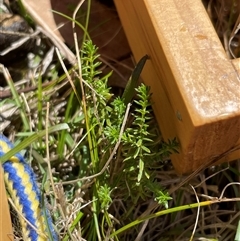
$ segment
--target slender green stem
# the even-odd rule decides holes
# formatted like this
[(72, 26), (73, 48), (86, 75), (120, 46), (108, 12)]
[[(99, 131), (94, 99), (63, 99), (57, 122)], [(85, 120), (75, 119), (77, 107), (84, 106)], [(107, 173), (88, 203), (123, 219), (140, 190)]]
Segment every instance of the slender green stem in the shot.
[(216, 203), (216, 200), (212, 201), (205, 201), (203, 202), (190, 204), (169, 209), (160, 211), (153, 214), (148, 215), (144, 217), (140, 217), (140, 218), (128, 224), (117, 230), (110, 235), (110, 237), (112, 237), (121, 233), (132, 227), (133, 227), (147, 220), (149, 220), (161, 216), (175, 212), (183, 211), (183, 210), (195, 208), (211, 205), (211, 204)]
[(88, 28), (90, 16), (91, 4), (91, 0), (88, 0), (87, 14), (86, 19), (85, 25), (85, 29), (83, 37), (83, 44), (86, 40), (87, 37), (89, 41), (90, 39), (90, 37), (88, 33)]

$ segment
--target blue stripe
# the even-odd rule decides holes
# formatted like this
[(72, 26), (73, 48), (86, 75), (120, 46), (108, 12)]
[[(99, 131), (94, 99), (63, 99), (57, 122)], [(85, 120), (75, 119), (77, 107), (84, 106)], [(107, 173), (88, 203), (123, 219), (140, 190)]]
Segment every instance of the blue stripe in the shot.
[[(28, 199), (28, 197), (25, 192), (25, 186), (22, 185), (22, 177), (17, 175), (19, 174), (13, 165), (12, 161), (7, 161), (2, 165), (5, 173), (8, 173), (8, 178), (13, 184), (13, 188), (16, 192), (19, 199), (20, 204), (23, 206), (23, 214), (26, 219), (34, 226), (35, 226), (36, 220), (34, 217), (34, 213), (32, 209), (31, 210), (32, 204), (31, 200)], [(35, 175), (31, 167), (25, 162), (24, 158), (20, 153), (16, 153), (14, 157), (15, 157), (19, 160), (19, 165), (23, 165), (25, 174), (27, 174), (32, 185), (32, 190), (36, 195), (37, 200), (40, 205), (41, 199), (41, 193), (36, 181)], [(3, 156), (8, 150), (4, 150), (1, 146), (1, 141), (8, 145), (9, 150), (15, 147), (13, 145), (4, 135), (0, 134), (0, 156)], [(52, 235), (54, 241), (57, 241), (58, 239), (57, 235), (53, 227), (52, 219), (50, 215), (49, 210), (46, 209), (47, 217), (47, 224), (49, 227), (51, 231)], [(29, 237), (32, 241), (37, 241), (39, 237), (37, 233), (31, 226), (27, 224), (27, 228), (30, 232)], [(43, 216), (43, 209), (42, 211), (41, 210)]]
[[(26, 218), (34, 227), (37, 220), (34, 217), (34, 213), (31, 207), (32, 204), (25, 193), (25, 188), (22, 184), (22, 180), (21, 177), (19, 177), (17, 172), (13, 166), (11, 162), (6, 162), (3, 164), (4, 172), (7, 173), (8, 173), (9, 177), (7, 178), (12, 181), (13, 185), (13, 189), (16, 190), (18, 198), (20, 203), (23, 207), (23, 211), (22, 211), (25, 218)], [(27, 228), (29, 231), (29, 238), (30, 236), (32, 240), (37, 240), (38, 236), (37, 232), (29, 225), (27, 223)], [(38, 195), (38, 200), (40, 200)], [(34, 192), (36, 191), (34, 190), (33, 190)]]
[[(9, 149), (12, 149), (14, 146), (4, 135), (0, 134), (0, 141), (3, 141), (4, 142), (8, 145)], [(25, 162), (23, 157), (20, 153), (16, 153), (15, 156), (19, 161), (20, 162)], [(1, 144), (0, 145), (0, 156), (3, 156), (6, 152), (6, 151), (2, 149)]]

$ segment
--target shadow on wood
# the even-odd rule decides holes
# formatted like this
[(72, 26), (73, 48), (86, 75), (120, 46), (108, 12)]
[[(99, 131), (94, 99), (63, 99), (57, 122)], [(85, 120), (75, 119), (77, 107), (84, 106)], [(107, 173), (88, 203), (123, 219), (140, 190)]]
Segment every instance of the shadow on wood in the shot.
[[(168, 0), (130, 0), (126, 1), (114, 0), (131, 48), (136, 59), (139, 60), (143, 55), (148, 54), (150, 58), (143, 71), (142, 78), (147, 85), (151, 86), (153, 106), (161, 131), (165, 140), (177, 137), (180, 143), (180, 154), (175, 154), (171, 157), (175, 168), (179, 174), (192, 172), (202, 166), (209, 165), (213, 159), (240, 145), (240, 59), (232, 61), (228, 59), (220, 41), (204, 8), (200, 0), (184, 0), (180, 1)], [(223, 157), (222, 162), (240, 158), (240, 149)]]

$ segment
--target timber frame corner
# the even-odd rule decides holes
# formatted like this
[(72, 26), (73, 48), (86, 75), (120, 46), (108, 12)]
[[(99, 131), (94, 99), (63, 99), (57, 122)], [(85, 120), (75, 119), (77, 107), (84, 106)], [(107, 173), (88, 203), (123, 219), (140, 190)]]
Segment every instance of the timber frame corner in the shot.
[(171, 158), (176, 171), (181, 174), (193, 172), (202, 166), (209, 166), (215, 158), (223, 161), (228, 161), (240, 158), (240, 59), (230, 60), (227, 56), (203, 5), (200, 0), (184, 0), (180, 1), (172, 0), (115, 0), (115, 4), (136, 61), (147, 53), (151, 58), (143, 69), (142, 80), (151, 87), (153, 106), (164, 140), (177, 138), (180, 144), (180, 154), (174, 154)]

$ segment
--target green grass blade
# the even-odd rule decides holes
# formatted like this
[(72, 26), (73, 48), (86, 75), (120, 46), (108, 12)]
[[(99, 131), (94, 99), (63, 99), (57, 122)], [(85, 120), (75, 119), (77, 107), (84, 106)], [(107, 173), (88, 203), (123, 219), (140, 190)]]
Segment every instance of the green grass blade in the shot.
[(126, 86), (124, 92), (122, 96), (122, 98), (125, 104), (126, 105), (131, 102), (131, 101), (134, 96), (135, 89), (137, 86), (138, 80), (142, 71), (143, 68), (148, 58), (149, 58), (148, 55), (145, 55), (145, 56), (141, 58), (139, 62), (137, 64)]
[(18, 108), (19, 108), (20, 114), (21, 117), (24, 125), (24, 129), (27, 130), (31, 129), (30, 128), (30, 126), (27, 116), (27, 114), (24, 108), (23, 109), (23, 104), (17, 91), (15, 87), (15, 85), (13, 81), (9, 75), (8, 78), (6, 78), (7, 81), (10, 89), (13, 96), (13, 100), (14, 100)]
[[(83, 216), (83, 213), (80, 211), (79, 211), (76, 217), (73, 222), (72, 222), (70, 227), (69, 230), (71, 232), (75, 229), (77, 225)], [(70, 235), (68, 234), (66, 234), (64, 238), (61, 240), (65, 241), (69, 240)]]
[(70, 128), (69, 127), (68, 124), (64, 123), (63, 124), (59, 124), (51, 127), (47, 130), (43, 130), (33, 134), (24, 140), (19, 144), (11, 150), (4, 155), (5, 156), (0, 157), (0, 162), (3, 163), (8, 160), (17, 153), (19, 152), (30, 145), (39, 138), (41, 138), (46, 135), (47, 132), (48, 134), (62, 130), (66, 130)]
[(239, 220), (238, 225), (235, 238), (234, 241), (240, 241), (240, 222)]
[(172, 208), (165, 210), (160, 211), (146, 216), (138, 219), (128, 224), (117, 230), (110, 235), (110, 237), (113, 237), (125, 231), (130, 228), (143, 222), (150, 219), (175, 212), (183, 211), (183, 210), (195, 208), (206, 206), (208, 206), (216, 202), (212, 201), (205, 201), (203, 202), (190, 204), (177, 207)]

